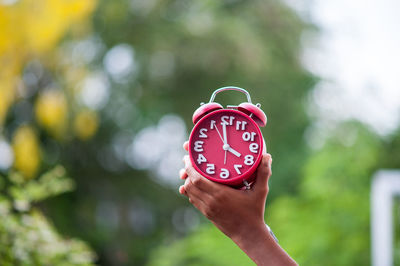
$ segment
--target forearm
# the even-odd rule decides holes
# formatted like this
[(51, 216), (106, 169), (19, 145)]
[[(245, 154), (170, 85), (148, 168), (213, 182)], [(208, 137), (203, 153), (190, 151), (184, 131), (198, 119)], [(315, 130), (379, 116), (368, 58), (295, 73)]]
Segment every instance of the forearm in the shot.
[(285, 265), (298, 265), (279, 245), (271, 235), (266, 226), (262, 223), (255, 227), (248, 227), (245, 232), (241, 232), (231, 237), (234, 242), (259, 266)]

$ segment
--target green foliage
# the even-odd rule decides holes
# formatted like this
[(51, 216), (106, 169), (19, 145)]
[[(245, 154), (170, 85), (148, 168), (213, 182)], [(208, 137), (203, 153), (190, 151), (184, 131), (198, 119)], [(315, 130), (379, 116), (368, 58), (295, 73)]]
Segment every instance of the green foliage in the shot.
[[(133, 108), (136, 112), (125, 113), (129, 122), (122, 126), (117, 125), (118, 130), (138, 130), (158, 120), (160, 116), (166, 113), (176, 113), (184, 118), (190, 131), (192, 127), (191, 117), (200, 102), (208, 101), (213, 90), (221, 86), (234, 85), (248, 89), (254, 101), (261, 103), (263, 109), (269, 118), (268, 125), (263, 131), (268, 149), (282, 166), (275, 171), (281, 177), (274, 181), (277, 188), (273, 195), (295, 191), (298, 179), (298, 170), (302, 165), (307, 153), (302, 137), (309, 120), (304, 109), (306, 98), (316, 79), (302, 67), (299, 59), (300, 43), (303, 31), (310, 27), (289, 8), (279, 1), (183, 1), (179, 0), (155, 1), (147, 10), (144, 5), (132, 4), (128, 1), (101, 1), (100, 6), (94, 17), (95, 30), (99, 34), (108, 49), (123, 42), (129, 44), (134, 49), (138, 72), (123, 84), (114, 81), (112, 96), (107, 107), (108, 113), (115, 114), (125, 109), (129, 111)], [(218, 94), (216, 100), (224, 104), (238, 104), (246, 100), (241, 93)], [(114, 126), (117, 119), (113, 118), (109, 122)]]
[(217, 229), (213, 226), (204, 226), (181, 241), (173, 244), (172, 246), (165, 243), (157, 250), (153, 253), (150, 261), (147, 265), (151, 266), (209, 266), (218, 265), (222, 266), (241, 265), (255, 265), (233, 242)]
[[(184, 233), (172, 223), (176, 210), (190, 205), (185, 198), (177, 195), (177, 187), (168, 187), (153, 181), (159, 178), (152, 172), (139, 171), (126, 164), (125, 151), (117, 155), (114, 143), (122, 137), (129, 140), (123, 148), (127, 147), (141, 129), (153, 126), (166, 114), (177, 114), (185, 120), (188, 132), (193, 127), (191, 116), (201, 102), (208, 101), (214, 89), (228, 85), (234, 85), (248, 89), (255, 103), (259, 102), (269, 118), (268, 125), (263, 131), (269, 151), (273, 154), (276, 167), (274, 175), (280, 176), (271, 182), (275, 188), (270, 196), (274, 198), (283, 193), (292, 193), (296, 191), (300, 169), (306, 160), (308, 151), (303, 139), (303, 134), (309, 122), (304, 107), (309, 92), (315, 82), (315, 78), (303, 68), (298, 58), (303, 30), (310, 27), (298, 17), (295, 12), (280, 1), (240, 1), (130, 0), (103, 1), (100, 2), (93, 19), (93, 38), (101, 50), (89, 64), (88, 69), (104, 71), (111, 89), (107, 105), (99, 111), (100, 121), (99, 129), (95, 137), (85, 143), (74, 142), (56, 147), (60, 154), (60, 160), (77, 183), (77, 190), (72, 193), (46, 202), (48, 212), (61, 232), (87, 240), (98, 251), (100, 264), (145, 264), (152, 249), (167, 239), (181, 237)], [(104, 63), (108, 52), (121, 44), (134, 50), (134, 71), (124, 79), (116, 79), (107, 70)], [(134, 229), (129, 214), (144, 210), (154, 218), (152, 230), (142, 231)], [(223, 104), (239, 104), (247, 99), (241, 94), (233, 92), (218, 95), (216, 100)], [(73, 45), (66, 39), (66, 45)], [(105, 205), (111, 208), (101, 208)], [(71, 217), (67, 222), (65, 217)]]
[(337, 136), (327, 142), (324, 148), (312, 156), (304, 167), (304, 177), (301, 184), (299, 195), (295, 197), (281, 197), (269, 206), (267, 217), (270, 224), (280, 239), (283, 246), (300, 264), (309, 265), (366, 265), (370, 264), (369, 210), (370, 206), (369, 196), (370, 192), (371, 177), (378, 166), (379, 158), (382, 154), (382, 144), (378, 138), (359, 126), (349, 124), (339, 128), (339, 132), (346, 132), (346, 136), (354, 134), (357, 136), (353, 143), (343, 143), (343, 139)]
[[(183, 117), (189, 130), (192, 126), (191, 117), (200, 102), (207, 101), (212, 91), (220, 86), (233, 85), (248, 89), (254, 101), (260, 102), (269, 119), (267, 127), (263, 131), (269, 151), (275, 159), (267, 217), (280, 242), (301, 265), (367, 265), (369, 261), (369, 178), (377, 167), (399, 167), (400, 133), (383, 142), (360, 127), (350, 124), (341, 128), (323, 149), (311, 155), (303, 139), (304, 133), (310, 121), (305, 111), (306, 99), (316, 80), (300, 63), (299, 56), (304, 30), (311, 28), (281, 1), (208, 0), (202, 1), (172, 0), (100, 0), (91, 25), (81, 24), (63, 40), (59, 47), (43, 58), (29, 57), (32, 62), (19, 63), (24, 73), (10, 75), (19, 83), (11, 86), (25, 92), (25, 98), (11, 105), (0, 134), (10, 141), (16, 128), (28, 122), (38, 129), (38, 140), (30, 141), (35, 156), (25, 156), (27, 143), (20, 144), (15, 156), (28, 162), (28, 170), (37, 173), (61, 163), (75, 179), (66, 178), (63, 168), (57, 167), (37, 178), (26, 180), (19, 173), (11, 172), (0, 178), (0, 264), (5, 265), (54, 265), (89, 264), (95, 259), (91, 249), (78, 240), (62, 238), (40, 211), (45, 210), (61, 233), (87, 240), (98, 251), (100, 264), (125, 265), (143, 265), (149, 260), (149, 265), (246, 265), (252, 263), (234, 244), (211, 225), (206, 226), (175, 243), (168, 241), (184, 235), (172, 221), (176, 210), (190, 205), (185, 198), (177, 196), (176, 189), (158, 184), (154, 173), (135, 170), (116, 152), (115, 143), (122, 137), (126, 149), (140, 129), (154, 125), (164, 114), (173, 113)], [(80, 85), (91, 72), (100, 73), (110, 87), (108, 103), (93, 114), (74, 121), (81, 113)], [(127, 45), (134, 51), (134, 70), (124, 79), (114, 78), (103, 65), (109, 50), (120, 44)], [(224, 105), (244, 102), (243, 94), (219, 94), (216, 100)], [(138, 217), (147, 217), (152, 227), (146, 231), (136, 229)], [(77, 8), (56, 7), (65, 15), (57, 18), (70, 18), (79, 13)], [(44, 93), (54, 85), (66, 92), (63, 96)], [(41, 30), (63, 24), (48, 23), (49, 16), (43, 16)], [(97, 131), (97, 122), (99, 127), (95, 137), (83, 143), (74, 139), (74, 134), (86, 139)], [(86, 15), (93, 2), (87, 1), (80, 5)], [(357, 136), (354, 143), (342, 140), (356, 132)], [(39, 154), (43, 155), (43, 166), (29, 161), (40, 161)], [(41, 5), (48, 14), (57, 14)], [(68, 131), (57, 138), (60, 129)], [(10, 40), (6, 31), (3, 39)]]
[[(266, 220), (277, 236), (282, 247), (301, 265), (370, 265), (370, 190), (371, 178), (375, 172), (386, 160), (388, 146), (392, 150), (392, 145), (385, 145), (381, 139), (357, 123), (346, 123), (341, 125), (321, 150), (315, 152), (307, 161), (303, 169), (299, 192), (297, 195), (279, 197), (267, 206)], [(188, 237), (166, 247), (161, 247), (158, 252), (153, 253), (150, 265), (168, 265), (160, 262), (175, 260), (183, 264), (192, 265), (219, 265), (219, 257), (224, 257), (223, 265), (246, 265), (245, 262), (237, 263), (240, 251), (231, 243), (220, 235), (220, 239), (213, 239), (216, 230), (210, 223), (210, 228), (204, 229), (200, 232), (195, 232)], [(192, 240), (200, 241), (208, 241), (204, 247), (196, 248), (198, 245)], [(395, 137), (386, 144), (397, 141)], [(218, 248), (214, 250), (214, 243), (218, 243)], [(398, 158), (395, 165), (400, 166)], [(399, 257), (396, 251), (395, 260)], [(279, 178), (274, 174), (271, 178)]]
[(396, 197), (393, 208), (394, 218), (393, 222), (394, 228), (394, 243), (393, 250), (394, 254), (393, 255), (394, 257), (393, 261), (395, 266), (399, 266), (400, 264), (400, 198)]
[(82, 241), (75, 239), (65, 239), (59, 235), (53, 226), (35, 205), (39, 202), (49, 197), (72, 190), (74, 186), (72, 180), (65, 176), (65, 171), (60, 165), (45, 173), (38, 178), (27, 181), (22, 175), (16, 172), (11, 172), (7, 178), (0, 177), (0, 257), (1, 265), (91, 265), (95, 257), (93, 251)]

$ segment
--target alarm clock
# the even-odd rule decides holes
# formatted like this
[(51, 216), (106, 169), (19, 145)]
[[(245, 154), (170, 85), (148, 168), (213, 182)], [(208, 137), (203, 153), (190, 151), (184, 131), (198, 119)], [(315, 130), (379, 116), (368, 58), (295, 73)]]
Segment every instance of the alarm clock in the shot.
[[(194, 168), (202, 175), (212, 181), (238, 188), (246, 187), (248, 190), (255, 177), (255, 172), (262, 159), (262, 155), (266, 150), (265, 142), (262, 135), (260, 128), (265, 126), (267, 122), (267, 118), (264, 112), (260, 108), (260, 104), (252, 105), (250, 94), (243, 88), (229, 86), (217, 89), (212, 94), (209, 102), (205, 104), (201, 103), (199, 108), (195, 111), (192, 118), (194, 125), (189, 138), (189, 157)], [(225, 108), (220, 104), (214, 101), (217, 94), (224, 91), (239, 91), (247, 96), (247, 102), (242, 103), (237, 106), (233, 105), (229, 105)]]

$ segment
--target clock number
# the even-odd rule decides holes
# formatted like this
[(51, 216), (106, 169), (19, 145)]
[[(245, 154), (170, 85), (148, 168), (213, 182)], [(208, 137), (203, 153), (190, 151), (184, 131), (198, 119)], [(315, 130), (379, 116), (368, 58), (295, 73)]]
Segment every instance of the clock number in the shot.
[(236, 171), (240, 176), (241, 173), (240, 168), (244, 167), (243, 166), (239, 164), (235, 164), (234, 167)]
[(199, 138), (207, 138), (207, 135), (204, 133), (208, 131), (207, 130), (206, 128), (202, 128), (198, 131), (200, 132)]
[(224, 179), (225, 179), (229, 177), (229, 171), (227, 169), (223, 168), (221, 168), (220, 177)]
[(200, 164), (203, 162), (207, 162), (206, 157), (205, 159), (204, 155), (200, 154), (198, 154), (197, 163)]
[(249, 150), (253, 153), (257, 153), (258, 147), (259, 147), (257, 143), (251, 143), (249, 146)]
[(203, 151), (203, 147), (202, 146), (204, 142), (205, 141), (195, 141), (194, 145), (195, 144), (194, 150), (197, 152), (201, 152)]
[[(231, 125), (233, 124), (233, 120), (236, 118), (233, 116), (222, 116), (221, 119), (222, 123), (221, 121), (221, 124)], [(229, 123), (228, 121), (229, 119)]]
[(243, 140), (246, 141), (254, 141), (254, 138), (256, 134), (255, 132), (244, 132), (242, 136)]
[(209, 174), (215, 174), (215, 165), (213, 164), (207, 164), (206, 172)]
[(211, 120), (210, 125), (210, 129), (214, 129), (216, 124), (216, 121), (215, 120)]
[(245, 128), (247, 124), (247, 122), (245, 121), (237, 121), (236, 124), (236, 129), (237, 131), (241, 130), (245, 130)]
[(245, 157), (244, 164), (248, 165), (252, 165), (254, 162), (254, 157), (251, 155), (246, 155)]

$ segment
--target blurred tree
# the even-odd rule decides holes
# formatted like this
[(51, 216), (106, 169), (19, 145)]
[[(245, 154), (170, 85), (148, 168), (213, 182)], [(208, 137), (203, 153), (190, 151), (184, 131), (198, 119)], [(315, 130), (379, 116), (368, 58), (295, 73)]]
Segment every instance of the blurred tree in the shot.
[[(77, 191), (47, 202), (46, 209), (62, 232), (86, 239), (99, 251), (100, 263), (116, 265), (134, 264), (139, 265), (144, 264), (150, 251), (157, 245), (172, 241), (193, 229), (199, 221), (198, 214), (189, 209), (186, 199), (176, 195), (178, 184), (177, 172), (182, 153), (180, 136), (187, 134), (180, 117), (184, 119), (188, 128), (192, 128), (191, 117), (200, 102), (208, 100), (213, 90), (224, 85), (235, 85), (248, 89), (254, 101), (261, 103), (270, 120), (264, 132), (269, 151), (274, 155), (276, 166), (273, 197), (279, 194), (295, 192), (299, 179), (299, 170), (306, 159), (308, 151), (303, 139), (303, 134), (309, 122), (304, 107), (308, 93), (316, 80), (301, 65), (299, 58), (303, 30), (309, 27), (289, 8), (279, 1), (211, 1), (151, 0), (117, 0), (113, 1), (100, 1), (94, 16), (93, 36), (88, 36), (86, 50), (84, 44), (67, 40), (63, 44), (67, 52), (70, 48), (83, 58), (94, 50), (98, 52), (88, 64), (94, 74), (84, 81), (81, 92), (83, 102), (97, 110), (99, 117), (98, 134), (87, 143), (73, 142), (61, 147), (60, 159), (77, 182)], [(238, 93), (227, 93), (216, 98), (224, 104), (237, 104), (244, 101), (246, 97)]]
[(300, 264), (349, 265), (370, 265), (370, 226), (369, 221), (371, 176), (381, 166), (386, 153), (383, 149), (382, 142), (378, 137), (359, 124), (347, 123), (338, 128), (333, 137), (328, 141), (323, 149), (313, 155), (304, 167), (304, 177), (298, 197), (283, 197), (274, 202), (269, 208), (268, 220), (276, 232), (280, 236), (281, 242)]
[[(400, 168), (399, 157), (391, 156), (400, 152), (398, 143), (399, 132), (384, 141), (357, 122), (348, 122), (339, 126), (321, 150), (317, 151), (307, 160), (302, 172), (303, 178), (300, 185), (299, 194), (295, 196), (281, 196), (267, 206), (266, 220), (279, 239), (280, 243), (300, 265), (370, 265), (370, 194), (371, 178), (376, 170), (380, 168)], [(251, 261), (245, 264), (244, 253), (238, 254), (237, 249), (229, 239), (222, 237), (222, 233), (217, 233), (213, 226), (209, 226), (170, 246), (161, 247), (152, 254), (151, 265), (182, 265), (252, 265)], [(214, 238), (215, 234), (219, 234), (219, 243)], [(394, 260), (399, 261), (397, 251)]]
[[(75, 25), (81, 27), (95, 7), (96, 1), (78, 1), (48, 0), (36, 1), (0, 1), (0, 174), (0, 216), (0, 257), (1, 265), (91, 265), (95, 259), (94, 253), (84, 242), (74, 239), (63, 239), (43, 214), (39, 205), (44, 199), (73, 190), (74, 182), (68, 177), (56, 158), (51, 158), (54, 154), (46, 143), (64, 141), (69, 131), (69, 119), (76, 119), (72, 112), (80, 113), (78, 105), (72, 107), (73, 101), (67, 102), (68, 89), (76, 84), (67, 81), (66, 73), (55, 73), (61, 66), (65, 67), (62, 58), (56, 56), (57, 46), (62, 37)], [(82, 29), (75, 28), (75, 38), (83, 33)], [(91, 129), (91, 136), (95, 130)]]
[(95, 258), (95, 254), (85, 243), (80, 240), (74, 239), (65, 239), (60, 236), (39, 209), (35, 207), (38, 203), (47, 198), (73, 189), (74, 184), (69, 178), (65, 176), (65, 169), (58, 165), (57, 167), (32, 180), (26, 181), (25, 176), (16, 172), (10, 172), (6, 179), (0, 175), (0, 214), (2, 218), (0, 221), (0, 257), (1, 265), (92, 265)]
[(174, 266), (199, 265), (206, 266), (219, 265), (223, 266), (236, 265), (254, 265), (251, 259), (246, 256), (236, 245), (214, 226), (204, 226), (187, 237), (182, 241), (179, 241), (171, 246), (162, 246), (153, 252), (150, 260), (148, 264), (150, 266)]
[[(309, 122), (304, 107), (308, 93), (316, 80), (302, 66), (299, 59), (302, 33), (308, 26), (289, 8), (279, 1), (234, 1), (130, 0), (100, 1), (93, 18), (93, 27), (86, 19), (95, 7), (95, 1), (20, 1), (0, 7), (0, 39), (0, 63), (2, 67), (0, 71), (0, 118), (5, 145), (12, 141), (15, 148), (15, 168), (34, 180), (37, 175), (60, 162), (77, 184), (76, 191), (47, 200), (42, 209), (52, 217), (56, 226), (62, 233), (88, 240), (99, 253), (100, 263), (113, 265), (144, 264), (150, 251), (159, 244), (168, 243), (192, 230), (199, 222), (198, 214), (191, 209), (185, 199), (176, 195), (178, 181), (175, 166), (179, 167), (182, 141), (187, 134), (182, 117), (190, 130), (192, 113), (202, 101), (207, 101), (214, 89), (227, 85), (235, 85), (248, 89), (254, 101), (260, 102), (270, 119), (264, 133), (269, 151), (274, 155), (275, 167), (272, 198), (280, 194), (296, 192), (300, 169), (306, 160), (308, 151), (303, 139), (303, 134)], [(17, 166), (17, 147), (29, 147), (11, 139), (22, 134), (30, 136), (31, 153), (28, 167)], [(225, 104), (235, 104), (245, 100), (242, 94), (233, 93), (218, 96), (217, 100)]]

